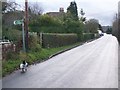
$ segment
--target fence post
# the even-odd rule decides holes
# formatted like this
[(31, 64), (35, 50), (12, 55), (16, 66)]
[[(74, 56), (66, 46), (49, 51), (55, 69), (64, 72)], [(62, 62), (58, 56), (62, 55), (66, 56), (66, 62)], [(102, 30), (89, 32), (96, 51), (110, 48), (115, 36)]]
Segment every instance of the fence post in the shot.
[(41, 47), (43, 47), (43, 34), (44, 33), (40, 32), (40, 39)]

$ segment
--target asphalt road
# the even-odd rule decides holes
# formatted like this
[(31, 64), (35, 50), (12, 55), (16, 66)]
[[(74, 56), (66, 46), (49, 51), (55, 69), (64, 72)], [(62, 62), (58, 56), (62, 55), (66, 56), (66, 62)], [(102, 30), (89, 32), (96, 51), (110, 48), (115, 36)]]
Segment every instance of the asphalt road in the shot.
[(2, 45), (0, 45), (0, 60), (2, 60)]
[(119, 74), (118, 79), (119, 77), (118, 81), (119, 80), (118, 84), (119, 86), (118, 85), (119, 89), (120, 90), (120, 45), (119, 43), (118, 55), (118, 68), (119, 66), (118, 73), (119, 71), (118, 76)]
[(20, 73), (20, 71), (16, 71), (16, 72), (4, 78), (3, 79), (3, 88), (118, 88), (118, 42), (116, 38), (111, 35), (106, 35), (96, 40), (89, 43), (86, 43), (83, 45), (68, 51), (58, 55), (42, 63), (35, 65), (29, 67), (27, 72), (23, 74)]
[(2, 77), (2, 45), (0, 43), (0, 90), (2, 87), (2, 79), (1, 81)]

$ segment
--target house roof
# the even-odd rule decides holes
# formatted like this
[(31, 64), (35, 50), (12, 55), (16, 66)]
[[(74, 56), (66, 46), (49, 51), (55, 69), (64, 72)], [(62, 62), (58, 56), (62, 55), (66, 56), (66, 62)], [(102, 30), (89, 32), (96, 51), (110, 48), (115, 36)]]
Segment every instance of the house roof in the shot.
[(58, 17), (63, 15), (65, 13), (63, 12), (49, 12), (47, 13), (46, 14), (53, 17)]

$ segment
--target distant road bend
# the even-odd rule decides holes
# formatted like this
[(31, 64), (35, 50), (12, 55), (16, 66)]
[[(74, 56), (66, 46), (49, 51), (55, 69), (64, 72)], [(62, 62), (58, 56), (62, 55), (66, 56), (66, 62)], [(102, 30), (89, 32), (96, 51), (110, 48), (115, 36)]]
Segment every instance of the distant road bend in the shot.
[(118, 88), (118, 42), (116, 38), (114, 36), (110, 35), (104, 35), (104, 36), (100, 38), (89, 43), (83, 44), (85, 45), (80, 46), (68, 51), (58, 55), (50, 59), (49, 60), (39, 64), (31, 66), (28, 68), (28, 72), (21, 74), (20, 71), (16, 71), (16, 72), (4, 78), (3, 79), (3, 88)]

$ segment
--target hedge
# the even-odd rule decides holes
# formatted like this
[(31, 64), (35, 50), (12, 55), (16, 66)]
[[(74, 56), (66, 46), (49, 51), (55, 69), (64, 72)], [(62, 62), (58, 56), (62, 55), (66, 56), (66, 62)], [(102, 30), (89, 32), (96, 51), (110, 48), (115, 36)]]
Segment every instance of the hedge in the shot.
[(77, 34), (61, 34), (47, 33), (43, 33), (42, 36), (42, 45), (44, 48), (48, 47), (46, 48), (59, 47), (67, 45), (73, 44), (77, 42), (78, 38)]
[(95, 38), (95, 34), (93, 33), (83, 33), (83, 41), (88, 41), (86, 40), (94, 39)]

